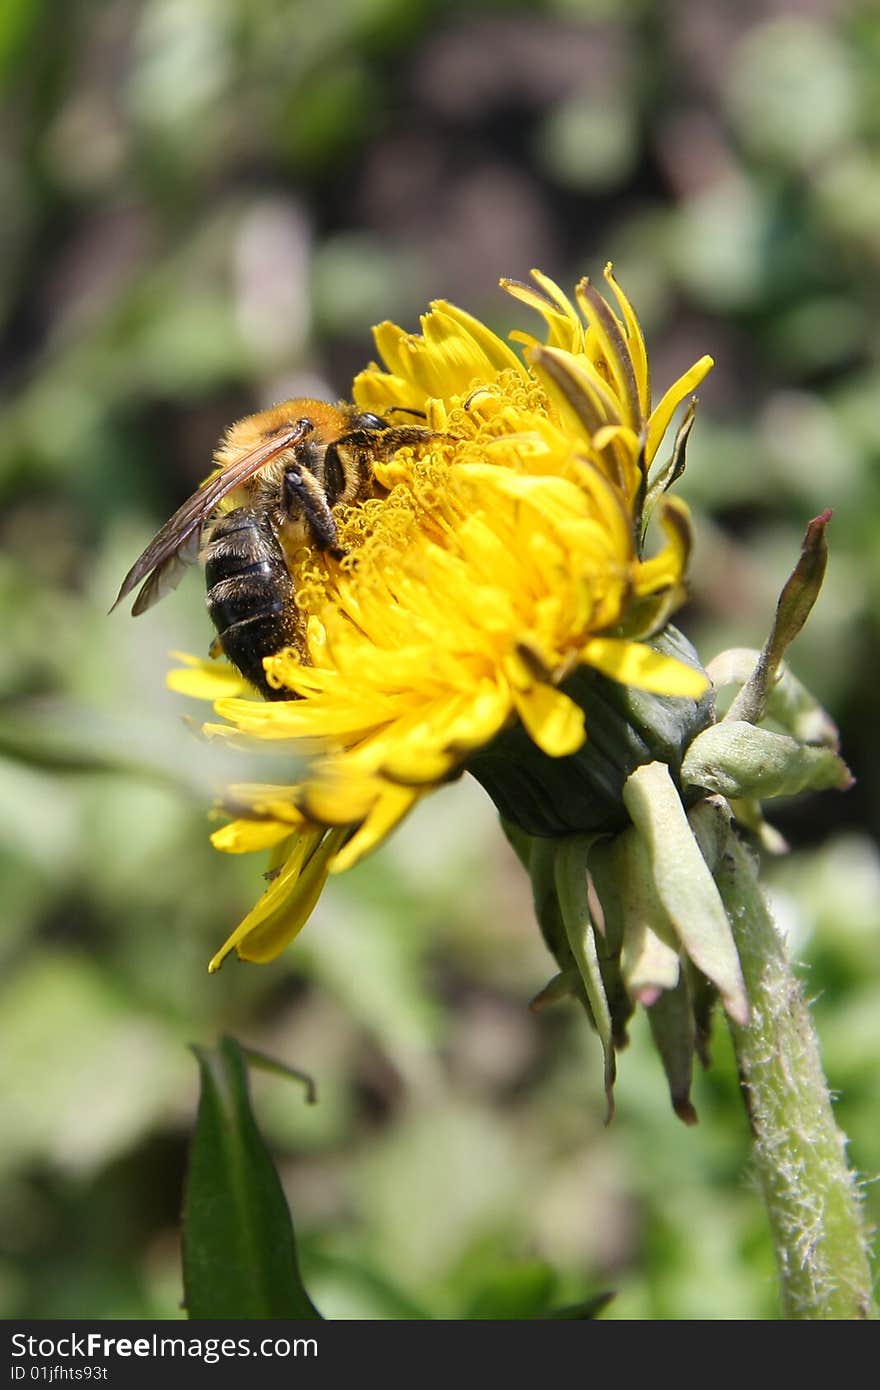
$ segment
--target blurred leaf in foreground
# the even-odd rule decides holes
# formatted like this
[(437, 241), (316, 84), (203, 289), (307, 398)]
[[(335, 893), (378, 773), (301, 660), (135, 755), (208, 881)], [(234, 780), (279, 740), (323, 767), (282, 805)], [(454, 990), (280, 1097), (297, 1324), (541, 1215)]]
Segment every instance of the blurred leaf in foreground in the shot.
[(185, 1302), (189, 1318), (308, 1319), (320, 1317), (304, 1288), (298, 1266), (294, 1233), (281, 1185), (250, 1108), (245, 1059), (235, 1040), (224, 1038), (217, 1049), (194, 1048), (200, 1066), (201, 1092), (196, 1128), (192, 1142), (184, 1208), (183, 1254)]

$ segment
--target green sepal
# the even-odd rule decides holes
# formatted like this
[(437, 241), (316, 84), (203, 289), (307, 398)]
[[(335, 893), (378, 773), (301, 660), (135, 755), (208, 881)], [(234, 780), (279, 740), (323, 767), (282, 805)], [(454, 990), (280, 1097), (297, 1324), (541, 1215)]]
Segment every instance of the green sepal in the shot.
[(696, 401), (692, 398), (680, 425), (676, 433), (670, 458), (654, 472), (649, 482), (643, 508), (641, 529), (643, 542), (652, 514), (664, 492), (668, 491), (682, 475), (686, 466), (686, 455), (688, 439), (695, 420)]
[(239, 1044), (227, 1036), (216, 1049), (193, 1047), (200, 1071), (201, 1090), (196, 1125), (190, 1147), (184, 1203), (183, 1236), (184, 1303), (190, 1319), (313, 1319), (321, 1317), (306, 1292), (299, 1271), (293, 1226), (280, 1182), (250, 1108), (246, 1062)]
[(710, 1048), (713, 1012), (718, 1000), (718, 992), (716, 988), (691, 961), (687, 960), (685, 964), (694, 1023), (694, 1042), (696, 1054), (704, 1070), (709, 1068), (711, 1063)]
[(674, 1111), (687, 1125), (697, 1123), (697, 1114), (690, 1097), (695, 1049), (695, 1023), (687, 976), (683, 971), (674, 989), (662, 991), (647, 1011), (653, 1038), (664, 1067)]
[(760, 800), (782, 795), (793, 795), (805, 790), (846, 789), (852, 784), (852, 777), (846, 765), (831, 748), (806, 745), (787, 735), (774, 733), (743, 720), (726, 720), (702, 732), (689, 747), (682, 764), (681, 779), (684, 787), (699, 787), (730, 799), (753, 798)]
[(680, 977), (680, 959), (677, 951), (639, 917), (628, 917), (622, 957), (623, 977), (630, 997), (649, 1008), (661, 993), (674, 989)]
[(555, 871), (555, 841), (531, 837), (520, 829), (501, 818), (501, 825), (510, 843), (530, 877), (535, 915), (545, 944), (559, 967), (559, 975), (574, 983), (573, 996), (579, 999), (593, 1027), (595, 1022), (578, 966), (572, 953), (563, 921), (557, 893)]
[(721, 855), (727, 842), (731, 819), (731, 810), (726, 800), (720, 796), (705, 796), (687, 812), (687, 818), (701, 853), (710, 871), (714, 876)]
[(593, 837), (586, 835), (567, 837), (556, 844), (554, 861), (556, 888), (562, 919), (572, 954), (582, 979), (596, 1029), (603, 1049), (606, 1104), (606, 1123), (610, 1123), (614, 1112), (613, 1088), (616, 1075), (616, 1060), (611, 1017), (596, 946), (596, 932), (592, 921), (587, 888), (587, 860)]
[(733, 798), (730, 802), (730, 807), (738, 824), (752, 835), (762, 850), (773, 857), (788, 854), (790, 846), (779, 830), (765, 819), (760, 802), (754, 799)]
[(602, 838), (593, 845), (589, 858), (589, 869), (601, 911), (601, 919), (595, 922), (596, 949), (612, 1022), (612, 1030), (615, 1047), (619, 1050), (628, 1044), (627, 1025), (634, 1011), (634, 1004), (625, 984), (621, 968), (621, 954), (624, 937), (624, 921), (617, 890), (617, 877), (615, 865), (614, 841)]
[[(731, 807), (722, 796), (710, 796), (703, 798), (688, 811), (688, 820), (701, 853), (714, 879), (727, 845), (731, 822)], [(690, 959), (686, 958), (684, 965), (694, 1026), (694, 1043), (696, 1054), (704, 1070), (709, 1068), (712, 1014), (719, 997), (717, 988)]]
[(677, 789), (665, 764), (655, 763), (637, 769), (629, 778), (622, 794), (635, 826), (647, 846), (656, 889), (681, 942), (691, 959), (717, 987), (728, 1015), (743, 1026), (748, 1021), (749, 1008), (741, 967), (728, 918), (710, 871), (694, 837)]
[(605, 885), (608, 904), (616, 903), (622, 922), (621, 976), (630, 999), (649, 1005), (654, 1002), (659, 992), (675, 988), (680, 974), (679, 945), (668, 915), (658, 895), (646, 846), (634, 829), (630, 828), (615, 839), (611, 848), (610, 859), (613, 866), (613, 884)]

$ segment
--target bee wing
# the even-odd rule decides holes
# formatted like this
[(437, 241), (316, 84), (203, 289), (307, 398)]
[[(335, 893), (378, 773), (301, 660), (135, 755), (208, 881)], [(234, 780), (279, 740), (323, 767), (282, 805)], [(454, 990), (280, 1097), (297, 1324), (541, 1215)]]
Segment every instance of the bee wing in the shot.
[(301, 442), (310, 427), (308, 421), (298, 421), (208, 479), (174, 514), (151, 541), (124, 578), (111, 612), (145, 579), (131, 611), (135, 615), (144, 612), (176, 587), (188, 565), (197, 560), (203, 525), (222, 498), (257, 472), (279, 454)]
[[(197, 561), (201, 542), (201, 526), (196, 526), (178, 548), (166, 559), (157, 564), (141, 587), (132, 607), (132, 614), (136, 616), (152, 607), (179, 585), (188, 567)], [(121, 593), (114, 606), (126, 595)]]

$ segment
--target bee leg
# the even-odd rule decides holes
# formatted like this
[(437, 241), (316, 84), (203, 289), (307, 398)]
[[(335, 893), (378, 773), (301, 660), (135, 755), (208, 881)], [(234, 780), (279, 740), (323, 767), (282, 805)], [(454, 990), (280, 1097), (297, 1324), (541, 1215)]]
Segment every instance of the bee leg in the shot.
[(298, 466), (287, 470), (284, 476), (283, 491), (283, 504), (289, 515), (299, 511), (310, 527), (314, 543), (318, 549), (338, 556), (341, 552), (338, 545), (338, 532), (326, 496), (311, 473), (302, 471)]

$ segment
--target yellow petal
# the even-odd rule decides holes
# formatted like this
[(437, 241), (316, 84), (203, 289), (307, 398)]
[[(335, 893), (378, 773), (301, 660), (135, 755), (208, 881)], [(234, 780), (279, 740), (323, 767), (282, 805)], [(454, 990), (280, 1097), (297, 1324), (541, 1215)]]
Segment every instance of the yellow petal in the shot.
[(228, 853), (249, 853), (272, 848), (290, 836), (290, 824), (273, 821), (258, 821), (239, 819), (231, 822), (214, 832), (210, 837), (212, 845), (218, 850)]
[(651, 463), (658, 449), (667, 428), (677, 408), (691, 392), (695, 390), (714, 365), (714, 360), (706, 354), (698, 360), (692, 367), (669, 388), (650, 417), (645, 453), (647, 465)]
[(392, 786), (385, 789), (363, 823), (336, 856), (331, 867), (333, 873), (342, 872), (352, 867), (381, 844), (407, 814), (418, 799), (421, 792)]
[(710, 684), (706, 675), (674, 659), (660, 654), (648, 647), (625, 639), (596, 637), (585, 643), (580, 652), (580, 659), (616, 681), (655, 693), (698, 699)]
[(432, 312), (441, 312), (446, 319), (457, 326), (477, 346), (493, 372), (499, 372), (511, 369), (522, 375), (526, 375), (524, 366), (520, 359), (507, 345), (504, 341), (472, 315), (446, 301), (436, 301), (432, 308)]
[(583, 745), (586, 736), (584, 714), (580, 707), (560, 691), (545, 683), (536, 683), (528, 690), (512, 690), (512, 699), (518, 714), (531, 739), (550, 757), (564, 757), (573, 753)]
[(308, 820), (320, 825), (344, 827), (359, 823), (367, 817), (383, 790), (383, 783), (374, 775), (366, 775), (353, 768), (344, 772), (338, 767), (323, 773), (319, 770), (299, 789), (297, 796), (299, 806)]
[(633, 361), (620, 324), (608, 303), (586, 277), (577, 285), (576, 294), (579, 306), (590, 327), (591, 340), (598, 344), (599, 354), (613, 377), (619, 404), (618, 409), (621, 420), (638, 433), (642, 424), (638, 388)]
[(352, 391), (352, 399), (361, 410), (381, 414), (395, 408), (402, 410), (421, 410), (426, 408), (424, 393), (403, 377), (382, 371), (376, 364), (362, 371), (355, 379)]
[(660, 520), (669, 542), (658, 555), (639, 564), (633, 591), (638, 594), (649, 594), (664, 588), (679, 585), (686, 570), (692, 543), (692, 534), (689, 508), (679, 497), (670, 496), (662, 498)]
[[(580, 352), (583, 345), (583, 327), (574, 307), (554, 282), (537, 270), (532, 270), (531, 274), (539, 288), (535, 289), (530, 285), (516, 280), (502, 279), (499, 284), (509, 294), (538, 312), (546, 321), (548, 332), (548, 345), (570, 352)], [(525, 344), (530, 347), (535, 345), (535, 339), (530, 335), (516, 332), (510, 334), (511, 339)]]
[(557, 407), (564, 422), (569, 422), (575, 431), (591, 438), (602, 425), (621, 423), (620, 403), (613, 391), (600, 375), (591, 361), (583, 355), (577, 356), (552, 347), (535, 346), (527, 355)]
[(166, 677), (166, 685), (170, 690), (196, 698), (212, 701), (223, 697), (244, 695), (252, 689), (237, 670), (229, 662), (200, 659), (185, 653), (175, 651), (169, 654), (174, 658), (185, 663), (184, 667), (169, 671)]
[(639, 400), (642, 417), (646, 419), (650, 415), (651, 397), (649, 367), (643, 333), (638, 319), (630, 303), (614, 277), (612, 263), (610, 262), (604, 267), (604, 276), (614, 293), (622, 312), (626, 331), (626, 341), (632, 358), (639, 395)]
[(290, 943), (311, 915), (326, 881), (330, 860), (346, 834), (342, 829), (325, 834), (322, 829), (314, 832), (305, 832), (299, 836), (287, 861), (254, 908), (230, 936), (209, 964), (209, 972), (215, 972), (233, 948), (242, 959), (259, 962), (271, 961)]
[(389, 321), (385, 321), (373, 328), (373, 335), (377, 350), (384, 361), (390, 373), (398, 377), (408, 380), (409, 357), (405, 349), (405, 344), (410, 336), (399, 326)]

